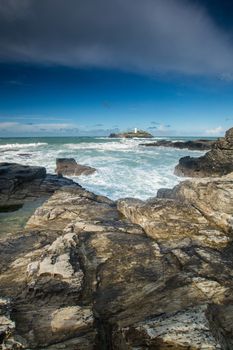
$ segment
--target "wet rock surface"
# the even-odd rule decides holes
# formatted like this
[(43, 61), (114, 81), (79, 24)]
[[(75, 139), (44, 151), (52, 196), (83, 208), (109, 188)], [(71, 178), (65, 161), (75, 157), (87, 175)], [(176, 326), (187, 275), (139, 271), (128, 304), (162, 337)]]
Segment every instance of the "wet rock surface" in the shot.
[(225, 138), (221, 138), (213, 145), (212, 149), (203, 156), (198, 158), (188, 157), (190, 156), (181, 158), (178, 164), (175, 169), (175, 174), (179, 176), (196, 177), (221, 176), (225, 175), (233, 171), (233, 127), (226, 132)]
[(182, 142), (180, 141), (175, 141), (163, 140), (159, 140), (155, 142), (140, 144), (140, 146), (153, 147), (168, 147), (181, 149), (198, 150), (202, 151), (211, 149), (215, 143), (215, 141), (209, 140), (201, 139), (199, 140), (191, 140)]
[[(65, 179), (57, 177), (49, 198), (32, 215), (23, 231), (0, 236), (0, 298), (0, 342), (3, 349), (85, 350), (108, 349), (118, 350), (173, 349), (177, 350), (222, 349), (231, 349), (233, 342), (233, 247), (232, 239), (233, 174), (219, 178), (198, 179), (183, 182), (171, 190), (161, 190), (157, 197), (146, 201), (131, 199), (121, 199), (116, 203), (105, 197), (96, 195)], [(47, 174), (43, 179), (51, 184)], [(43, 191), (48, 188), (45, 181)]]
[(74, 158), (59, 158), (57, 159), (56, 160), (56, 173), (59, 175), (75, 176), (84, 175), (89, 175), (95, 172), (97, 170), (96, 169), (89, 166), (78, 164)]

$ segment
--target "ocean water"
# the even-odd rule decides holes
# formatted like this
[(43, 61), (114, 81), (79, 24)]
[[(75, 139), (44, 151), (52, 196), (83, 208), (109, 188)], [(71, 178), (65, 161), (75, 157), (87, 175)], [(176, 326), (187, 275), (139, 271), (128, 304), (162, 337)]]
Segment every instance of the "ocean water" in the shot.
[[(88, 165), (98, 169), (95, 173), (87, 176), (71, 177), (73, 179), (85, 188), (98, 194), (105, 195), (114, 200), (123, 197), (133, 197), (143, 199), (155, 196), (159, 188), (164, 187), (171, 188), (184, 179), (174, 176), (174, 168), (181, 157), (189, 155), (192, 156), (201, 156), (204, 152), (184, 150), (179, 150), (171, 148), (158, 147), (144, 147), (138, 144), (157, 140), (158, 138), (148, 140), (136, 139), (111, 139), (104, 137), (51, 137), (37, 138), (0, 138), (0, 162), (16, 162), (21, 164), (45, 166), (48, 172), (55, 173), (56, 158), (61, 157), (75, 158), (78, 163)], [(196, 139), (194, 138), (179, 138), (165, 138), (175, 140)]]

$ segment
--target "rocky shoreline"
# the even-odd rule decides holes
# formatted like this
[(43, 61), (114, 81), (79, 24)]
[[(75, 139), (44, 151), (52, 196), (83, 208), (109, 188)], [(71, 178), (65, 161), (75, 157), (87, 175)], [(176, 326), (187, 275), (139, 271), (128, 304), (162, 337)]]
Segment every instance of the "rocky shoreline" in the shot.
[[(47, 174), (44, 168), (2, 163), (0, 167), (0, 196), (1, 210), (5, 207), (9, 210), (47, 194), (48, 198), (28, 220), (24, 230), (0, 236), (0, 348), (12, 350), (19, 349), (57, 350), (62, 349), (77, 350), (138, 350), (153, 349), (196, 350), (233, 349), (233, 244), (232, 240), (233, 206), (233, 174), (228, 167), (223, 172), (224, 177), (216, 175), (182, 182), (173, 189), (161, 189), (156, 197), (146, 201), (129, 198), (121, 199), (115, 202), (105, 197), (96, 195), (86, 190), (73, 181), (59, 176)], [(227, 145), (227, 154), (230, 160), (229, 140), (233, 132), (229, 131), (226, 136), (213, 150), (224, 158)]]
[(233, 171), (233, 127), (226, 132), (225, 137), (218, 140), (212, 147), (210, 151), (203, 156), (198, 158), (188, 157), (181, 158), (178, 164), (175, 169), (175, 174), (179, 176), (195, 177), (222, 176), (227, 174)]
[(168, 147), (180, 149), (198, 150), (202, 151), (211, 149), (215, 143), (215, 141), (209, 140), (205, 140), (199, 139), (201, 140), (197, 140), (179, 141), (175, 141), (175, 142), (167, 140), (159, 140), (155, 142), (146, 143), (140, 144), (140, 146), (151, 147)]

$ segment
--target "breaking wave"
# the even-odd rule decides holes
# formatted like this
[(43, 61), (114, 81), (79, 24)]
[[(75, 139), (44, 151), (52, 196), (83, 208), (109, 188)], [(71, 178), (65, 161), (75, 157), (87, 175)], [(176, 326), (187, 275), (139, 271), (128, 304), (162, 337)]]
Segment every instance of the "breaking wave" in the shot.
[(11, 143), (3, 144), (4, 140), (0, 140), (0, 162), (15, 162), (30, 165), (38, 165), (46, 167), (48, 172), (54, 173), (56, 158), (62, 157), (69, 158), (75, 158), (78, 163), (88, 165), (97, 169), (96, 172), (88, 176), (84, 176), (74, 177), (73, 179), (89, 190), (101, 195), (105, 195), (114, 200), (123, 197), (134, 197), (145, 199), (155, 196), (159, 188), (164, 187), (170, 188), (177, 184), (182, 180), (174, 175), (174, 168), (181, 157), (189, 155), (198, 156), (204, 152), (199, 152), (160, 147), (159, 148), (149, 147), (142, 147), (138, 144), (152, 141), (133, 139), (122, 139), (118, 140), (101, 138), (94, 138), (86, 141), (81, 138), (52, 140), (54, 139), (45, 138), (45, 142), (30, 142), (25, 139), (18, 141), (18, 139)]

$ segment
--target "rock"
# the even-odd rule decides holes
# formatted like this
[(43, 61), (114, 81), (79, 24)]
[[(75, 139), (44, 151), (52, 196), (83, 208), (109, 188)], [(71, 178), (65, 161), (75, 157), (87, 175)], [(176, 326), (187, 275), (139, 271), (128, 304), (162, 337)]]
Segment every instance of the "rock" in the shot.
[(145, 131), (141, 130), (137, 130), (136, 132), (130, 132), (116, 133), (112, 133), (108, 136), (111, 138), (153, 138), (153, 135)]
[(168, 147), (182, 149), (197, 150), (202, 151), (211, 149), (215, 143), (215, 141), (214, 141), (202, 139), (198, 140), (178, 141), (160, 140), (150, 143), (140, 144), (140, 146), (153, 147)]
[(58, 191), (41, 207), (36, 210), (34, 214), (29, 220), (27, 224), (27, 228), (47, 228), (57, 230), (58, 226), (62, 231), (67, 225), (71, 224), (77, 217), (81, 221), (86, 220), (87, 221), (93, 220), (97, 221), (103, 218), (106, 220), (118, 219), (119, 215), (113, 202), (106, 197), (98, 196), (81, 188), (65, 187)]
[(30, 153), (20, 153), (17, 155), (23, 158), (31, 158), (32, 156), (32, 154)]
[(11, 320), (11, 315), (10, 317), (11, 309), (11, 303), (9, 299), (6, 299), (0, 298), (0, 343), (1, 349), (5, 350), (20, 350), (25, 349), (26, 343), (24, 339), (16, 335), (15, 326), (15, 322)]
[(97, 170), (93, 168), (92, 167), (78, 164), (73, 158), (59, 158), (57, 159), (56, 160), (56, 173), (59, 175), (77, 176), (82, 175), (88, 175), (93, 173)]
[(233, 228), (233, 195), (233, 173), (226, 176), (218, 178), (212, 178), (198, 179), (183, 182), (171, 189), (163, 189), (159, 191), (157, 197), (144, 202), (139, 200), (131, 199), (123, 199), (118, 201), (118, 209), (131, 221), (138, 224), (143, 227), (147, 234), (160, 241), (171, 240), (171, 245), (176, 241), (190, 238), (197, 243), (199, 241), (203, 244), (218, 246), (227, 244), (231, 239), (231, 232)]
[(233, 218), (232, 214), (233, 206), (232, 200), (233, 186), (233, 172), (225, 176), (217, 178), (208, 178), (194, 179), (191, 181), (186, 181), (181, 183), (168, 192), (169, 199), (177, 200), (181, 202), (185, 205), (190, 204), (205, 216), (208, 220), (210, 222), (219, 227), (226, 232), (231, 233), (233, 226)]
[[(175, 313), (159, 316), (135, 325), (131, 327), (122, 328), (120, 336), (124, 342), (128, 344), (128, 349), (145, 349), (145, 346), (150, 349), (185, 349), (183, 350), (195, 349), (216, 350), (222, 348), (210, 331), (209, 321), (206, 315), (207, 306), (203, 305)], [(118, 338), (116, 340), (118, 343)]]
[(170, 198), (170, 197), (172, 194), (172, 189), (166, 188), (160, 188), (157, 192), (157, 198)]
[[(132, 199), (121, 199), (116, 203), (103, 196), (98, 196), (78, 186), (63, 186), (55, 191), (32, 216), (22, 232), (0, 237), (0, 293), (3, 300), (10, 300), (9, 312), (4, 314), (12, 326), (10, 333), (13, 339), (19, 339), (26, 349), (57, 350), (61, 349), (74, 350), (112, 349), (117, 350), (174, 349), (178, 350), (231, 349), (233, 342), (233, 249), (232, 241), (233, 175), (221, 177), (186, 181), (171, 190), (161, 192), (162, 198), (154, 198), (147, 201)], [(5, 332), (0, 341), (4, 344), (6, 337)], [(7, 349), (14, 350), (11, 344)], [(0, 319), (3, 327), (5, 321)]]
[(9, 211), (17, 209), (23, 205), (27, 201), (33, 201), (38, 198), (49, 195), (59, 188), (65, 186), (71, 186), (80, 187), (79, 185), (68, 179), (63, 179), (57, 176), (53, 175), (46, 175), (46, 169), (42, 167), (23, 166), (23, 165), (11, 163), (0, 163), (0, 210)]
[(220, 139), (213, 145), (211, 150), (204, 155), (198, 158), (187, 157), (181, 158), (178, 164), (175, 169), (175, 174), (179, 176), (198, 177), (218, 176), (222, 176), (227, 174), (233, 171), (233, 128), (227, 131), (225, 137)]

